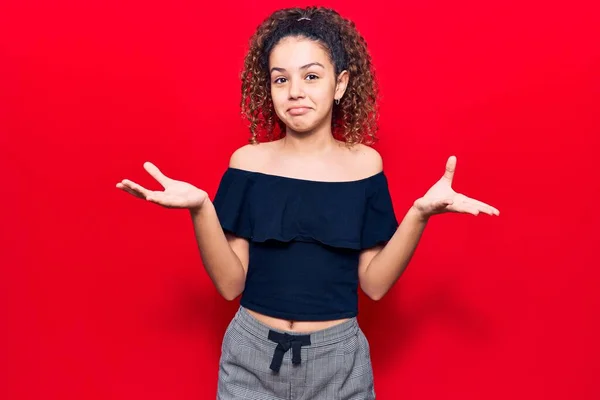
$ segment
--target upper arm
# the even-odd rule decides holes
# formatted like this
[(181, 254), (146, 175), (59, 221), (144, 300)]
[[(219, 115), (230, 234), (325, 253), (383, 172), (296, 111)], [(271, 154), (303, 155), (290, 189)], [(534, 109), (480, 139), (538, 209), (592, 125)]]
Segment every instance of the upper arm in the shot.
[(378, 245), (371, 248), (365, 249), (360, 252), (358, 269), (359, 281), (361, 281), (366, 271), (368, 266), (372, 260), (384, 247), (384, 245)]
[[(381, 155), (376, 150), (371, 147), (361, 144), (359, 148), (359, 156), (360, 160), (359, 165), (365, 171), (365, 175), (368, 176), (375, 175), (383, 170), (383, 161)], [(358, 268), (359, 276), (359, 280), (361, 280), (369, 265), (372, 260), (386, 245), (382, 244), (374, 247), (362, 250), (359, 256), (359, 264)]]
[(237, 236), (229, 232), (225, 232), (225, 236), (231, 249), (238, 258), (239, 259), (245, 274), (247, 274), (248, 267), (249, 263), (249, 241), (245, 238)]
[[(225, 235), (228, 242), (232, 250), (236, 255), (240, 261), (245, 273), (247, 273), (249, 261), (249, 241), (245, 238), (237, 236), (230, 232), (226, 232)], [(233, 168), (248, 170), (252, 170), (253, 166), (251, 164), (253, 156), (254, 145), (249, 144), (241, 147), (232, 153), (229, 163), (229, 166)]]

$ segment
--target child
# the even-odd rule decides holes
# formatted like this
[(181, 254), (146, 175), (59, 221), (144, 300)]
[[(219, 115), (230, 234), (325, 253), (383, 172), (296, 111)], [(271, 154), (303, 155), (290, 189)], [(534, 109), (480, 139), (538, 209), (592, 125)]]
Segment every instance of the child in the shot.
[[(453, 191), (451, 186), (457, 158), (449, 157), (443, 177), (409, 209), (400, 224), (396, 221), (379, 153), (364, 144), (375, 141), (377, 91), (366, 44), (351, 22), (327, 8), (311, 7), (278, 10), (260, 25), (253, 36), (242, 76), (242, 112), (250, 121), (251, 143), (235, 150), (212, 203), (204, 190), (165, 176), (150, 162), (143, 166), (166, 190), (153, 192), (125, 179), (117, 187), (133, 195), (166, 207), (189, 208), (203, 264), (220, 294), (230, 301), (241, 295), (240, 307), (224, 335), (219, 373), (217, 399), (374, 399), (375, 395), (368, 342), (357, 323), (358, 285), (373, 300), (381, 299), (405, 270), (430, 216), (446, 212), (499, 215), (498, 209)], [(260, 134), (266, 134), (266, 141), (259, 141)]]

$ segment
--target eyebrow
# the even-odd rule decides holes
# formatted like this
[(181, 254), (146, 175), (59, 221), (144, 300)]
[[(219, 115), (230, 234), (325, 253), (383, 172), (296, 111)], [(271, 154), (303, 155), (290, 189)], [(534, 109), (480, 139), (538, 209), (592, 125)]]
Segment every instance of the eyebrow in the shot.
[[(306, 69), (312, 66), (319, 66), (325, 69), (325, 68), (321, 63), (315, 62), (311, 62), (313, 63), (310, 63), (300, 67), (301, 70)], [(282, 72), (286, 72), (286, 69), (278, 67), (273, 67), (272, 69), (271, 67), (270, 73), (272, 73), (274, 71)]]

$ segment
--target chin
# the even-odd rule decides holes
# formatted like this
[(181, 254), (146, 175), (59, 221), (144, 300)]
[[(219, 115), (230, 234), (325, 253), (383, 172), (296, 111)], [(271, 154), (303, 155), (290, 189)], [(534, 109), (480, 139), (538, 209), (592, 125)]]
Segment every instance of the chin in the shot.
[(316, 127), (311, 125), (312, 126), (308, 126), (296, 127), (291, 126), (290, 129), (297, 133), (309, 133), (313, 131)]
[(304, 123), (300, 124), (296, 123), (294, 124), (290, 123), (286, 123), (287, 127), (295, 132), (302, 133), (309, 132), (315, 129), (316, 128), (316, 124), (308, 124)]

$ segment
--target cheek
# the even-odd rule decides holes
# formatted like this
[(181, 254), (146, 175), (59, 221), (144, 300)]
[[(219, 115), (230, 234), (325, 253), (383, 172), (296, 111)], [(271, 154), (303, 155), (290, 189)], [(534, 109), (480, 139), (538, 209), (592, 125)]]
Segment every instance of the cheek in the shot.
[(332, 106), (333, 102), (333, 94), (326, 91), (322, 91), (314, 94), (316, 95), (312, 99), (316, 105), (320, 113), (327, 113)]
[(287, 100), (287, 97), (279, 91), (271, 91), (271, 99), (274, 107), (275, 113), (280, 119), (286, 118), (285, 117), (285, 108)]
[(281, 107), (285, 104), (286, 98), (285, 94), (281, 91), (275, 90), (271, 90), (271, 98), (273, 103), (275, 107), (275, 109), (277, 109)]
[(319, 87), (315, 86), (311, 94), (312, 98), (321, 105), (324, 105), (330, 102), (333, 102), (334, 88), (332, 88), (328, 85), (320, 85)]

